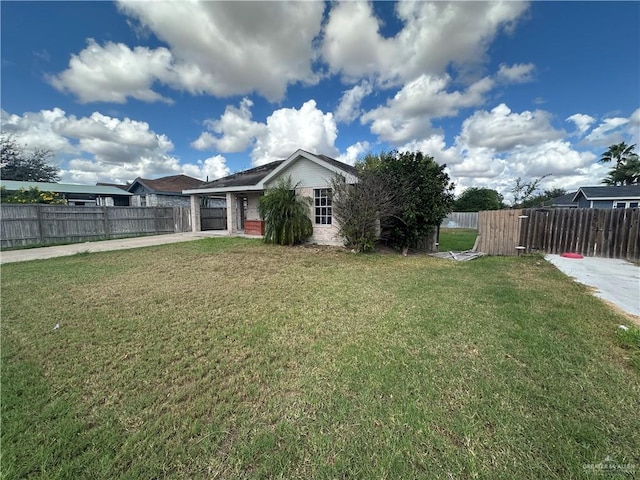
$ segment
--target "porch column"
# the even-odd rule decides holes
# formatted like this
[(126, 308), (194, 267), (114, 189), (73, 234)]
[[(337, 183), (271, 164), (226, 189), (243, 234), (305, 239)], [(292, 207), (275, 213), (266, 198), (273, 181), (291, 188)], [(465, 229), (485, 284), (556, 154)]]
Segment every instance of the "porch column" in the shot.
[(235, 207), (236, 209), (235, 200), (235, 195), (232, 193), (226, 193), (227, 227), (227, 232), (230, 234), (234, 233), (236, 229), (235, 226)]
[(201, 231), (200, 205), (200, 196), (196, 194), (192, 194), (190, 197), (190, 213), (192, 232), (197, 232)]

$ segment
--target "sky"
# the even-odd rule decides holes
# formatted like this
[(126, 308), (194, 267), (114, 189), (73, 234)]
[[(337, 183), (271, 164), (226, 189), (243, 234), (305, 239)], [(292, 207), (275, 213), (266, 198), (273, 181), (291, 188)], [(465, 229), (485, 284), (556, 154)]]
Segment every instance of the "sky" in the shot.
[(47, 148), (54, 152), (62, 182), (88, 184), (99, 182), (126, 183), (136, 179), (182, 174), (209, 180), (289, 156), (300, 148), (352, 164), (367, 153), (387, 151), (422, 151), (446, 166), (458, 194), (468, 187), (495, 188), (508, 199), (518, 177), (525, 182), (547, 175), (539, 185), (544, 189), (598, 185), (610, 168), (597, 162), (609, 145), (620, 142), (640, 143), (640, 2), (318, 2), (122, 1), (114, 2), (1, 1), (1, 129), (29, 148)]

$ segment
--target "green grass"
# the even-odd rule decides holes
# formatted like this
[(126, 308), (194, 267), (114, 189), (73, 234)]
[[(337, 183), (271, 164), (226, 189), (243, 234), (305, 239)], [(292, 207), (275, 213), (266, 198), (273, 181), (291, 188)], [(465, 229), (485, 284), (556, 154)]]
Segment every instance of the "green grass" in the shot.
[(477, 234), (477, 230), (473, 229), (449, 228), (440, 228), (439, 247), (439, 251), (443, 252), (450, 251), (464, 251), (473, 249)]
[(2, 269), (2, 478), (18, 478), (177, 478), (441, 478), (542, 479), (591, 478), (583, 466), (601, 463), (608, 455), (618, 464), (640, 465), (638, 399), (640, 395), (640, 373), (617, 326), (629, 322), (537, 256), (484, 258), (460, 263), (421, 255), (357, 255), (331, 248), (266, 246), (254, 240), (219, 238), (163, 246), (4, 265)]

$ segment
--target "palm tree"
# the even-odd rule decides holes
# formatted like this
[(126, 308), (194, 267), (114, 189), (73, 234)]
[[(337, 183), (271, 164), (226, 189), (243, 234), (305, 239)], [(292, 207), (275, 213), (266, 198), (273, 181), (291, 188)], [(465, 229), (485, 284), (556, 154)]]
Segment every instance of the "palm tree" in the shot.
[(615, 161), (616, 165), (609, 171), (608, 176), (601, 182), (605, 184), (613, 186), (618, 185), (631, 185), (640, 183), (640, 161), (637, 154), (634, 151), (636, 145), (628, 145), (624, 142), (617, 144), (611, 145), (605, 153), (603, 153), (600, 159), (600, 163), (607, 163)]
[(636, 145), (628, 145), (624, 142), (617, 144), (611, 145), (606, 152), (601, 155), (600, 162), (603, 163), (608, 163), (615, 160), (616, 162), (616, 167), (620, 166), (627, 158), (637, 156), (634, 151)]
[(279, 181), (276, 187), (269, 189), (260, 200), (259, 207), (259, 213), (265, 223), (264, 242), (269, 243), (274, 243), (282, 245), (292, 245), (300, 243), (310, 237), (314, 231), (309, 215), (311, 199), (296, 194), (290, 177)]

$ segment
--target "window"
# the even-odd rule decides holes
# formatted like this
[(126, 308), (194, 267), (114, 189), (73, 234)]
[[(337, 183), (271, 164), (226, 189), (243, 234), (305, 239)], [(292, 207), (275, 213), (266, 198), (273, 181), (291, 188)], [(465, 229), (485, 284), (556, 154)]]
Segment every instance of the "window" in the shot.
[(315, 221), (315, 225), (330, 225), (332, 222), (332, 208), (331, 189), (325, 188), (327, 189), (314, 189), (314, 199)]
[(639, 202), (630, 202), (629, 204), (629, 208), (638, 208), (639, 204)]
[(626, 207), (626, 203), (624, 202), (617, 202), (616, 204), (616, 208), (624, 208)]
[(638, 208), (639, 204), (639, 202), (635, 201), (629, 201), (627, 202), (624, 201), (620, 202), (614, 202), (614, 208), (623, 208), (621, 209), (628, 208)]

